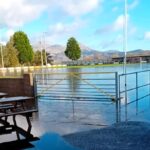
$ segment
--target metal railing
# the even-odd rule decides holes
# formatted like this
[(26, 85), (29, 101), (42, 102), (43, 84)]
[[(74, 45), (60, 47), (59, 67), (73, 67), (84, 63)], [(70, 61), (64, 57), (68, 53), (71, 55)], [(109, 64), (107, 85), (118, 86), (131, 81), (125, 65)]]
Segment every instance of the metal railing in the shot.
[[(118, 116), (119, 116), (118, 112), (119, 108), (118, 85), (118, 73), (116, 72), (71, 72), (63, 73), (57, 72), (54, 72), (50, 73), (41, 73), (35, 74), (35, 82), (36, 88), (35, 93), (36, 97), (40, 100), (53, 101), (67, 101), (72, 102), (73, 108), (73, 113), (74, 111), (74, 102), (80, 102), (84, 103), (87, 102), (91, 102), (108, 103), (113, 105), (115, 114), (116, 122), (120, 121)], [(110, 111), (111, 113), (111, 110), (107, 110)], [(92, 103), (91, 106), (92, 108)]]
[[(103, 103), (112, 104), (114, 111), (110, 110), (107, 110), (108, 114), (113, 114), (114, 119), (115, 117), (115, 122), (125, 121), (130, 120), (135, 120), (135, 117), (146, 109), (148, 109), (144, 107), (150, 108), (150, 70), (146, 70), (144, 71), (134, 72), (120, 75), (116, 72), (68, 72), (63, 73), (57, 72), (45, 73), (41, 73), (35, 74), (35, 95), (38, 100), (71, 102), (72, 106), (73, 114), (75, 113), (75, 102), (80, 102), (83, 104), (90, 102), (91, 108), (93, 103), (98, 103), (97, 106)], [(103, 109), (100, 106), (99, 109)], [(143, 106), (144, 102), (146, 104)], [(107, 108), (107, 106), (103, 106)]]
[(120, 97), (119, 106), (119, 121), (120, 121), (136, 120), (136, 116), (141, 113), (143, 113), (144, 110), (150, 109), (150, 70), (143, 70), (145, 71), (141, 71), (124, 74), (119, 75), (119, 99)]

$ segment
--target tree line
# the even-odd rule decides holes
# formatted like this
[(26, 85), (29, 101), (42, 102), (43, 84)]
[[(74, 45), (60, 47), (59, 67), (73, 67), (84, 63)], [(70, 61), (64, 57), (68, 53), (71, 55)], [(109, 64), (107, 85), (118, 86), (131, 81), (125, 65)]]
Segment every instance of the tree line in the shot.
[[(1, 54), (0, 59), (1, 63), (2, 61), (2, 54), (3, 54), (3, 59), (5, 68), (6, 67), (13, 67), (25, 65), (41, 65), (41, 62), (43, 61), (43, 65), (46, 65), (46, 62), (52, 64), (54, 60), (52, 58), (50, 54), (48, 53), (43, 49), (42, 51), (38, 50), (34, 51), (32, 47), (28, 38), (27, 34), (22, 31), (18, 31), (14, 33), (12, 37), (11, 36), (9, 40), (6, 45), (7, 46), (3, 46), (3, 53)], [(78, 43), (74, 37), (70, 37), (67, 43), (66, 49), (64, 52), (64, 53), (69, 59), (74, 60), (78, 60), (81, 56), (81, 51)], [(42, 60), (40, 59), (44, 59)]]

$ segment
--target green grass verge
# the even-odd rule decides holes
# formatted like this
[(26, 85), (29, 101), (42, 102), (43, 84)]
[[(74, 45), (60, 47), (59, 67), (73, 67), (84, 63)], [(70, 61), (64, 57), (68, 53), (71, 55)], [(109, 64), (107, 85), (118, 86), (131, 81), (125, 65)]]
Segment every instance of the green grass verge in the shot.
[[(123, 64), (100, 64), (96, 65), (91, 65), (77, 66), (49, 66), (45, 68), (89, 68), (102, 67), (112, 67), (119, 66), (123, 66)], [(135, 65), (133, 64), (127, 64), (127, 66), (131, 65)]]

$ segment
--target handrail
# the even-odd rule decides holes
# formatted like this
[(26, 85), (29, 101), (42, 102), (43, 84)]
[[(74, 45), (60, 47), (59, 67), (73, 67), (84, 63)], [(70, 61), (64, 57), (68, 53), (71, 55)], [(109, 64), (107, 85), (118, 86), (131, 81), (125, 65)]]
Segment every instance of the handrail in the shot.
[[(130, 104), (134, 104), (135, 102), (135, 107), (131, 109), (135, 109), (136, 113), (136, 116), (139, 112), (139, 101), (143, 101), (142, 100), (147, 98), (148, 101), (150, 98), (150, 70), (143, 70), (141, 71), (133, 72), (124, 74), (120, 74), (119, 77), (119, 96), (121, 99), (120, 105), (119, 107), (120, 115), (123, 111), (121, 110), (124, 108), (127, 110), (125, 116), (126, 116), (125, 120), (127, 121), (128, 119), (128, 115), (130, 112), (129, 113), (128, 108)], [(136, 84), (131, 84), (130, 82), (131, 80), (127, 80), (126, 82), (128, 83), (123, 83), (125, 85), (122, 85), (122, 80), (124, 76), (128, 76), (129, 79), (130, 75), (132, 76), (130, 77), (134, 77), (135, 83)], [(138, 89), (143, 89), (141, 88), (146, 88), (148, 90), (149, 88), (149, 94), (148, 91), (142, 94), (142, 96), (140, 95), (140, 91), (142, 91)], [(127, 103), (124, 105), (125, 104), (121, 104), (122, 100), (124, 97), (125, 95), (127, 99)], [(143, 81), (144, 77), (143, 79), (143, 75), (142, 73), (146, 73), (144, 75), (148, 76), (145, 81), (144, 79)], [(129, 97), (129, 92), (132, 92), (132, 96)], [(138, 82), (140, 81), (138, 80), (142, 80), (142, 82)], [(122, 88), (120, 87), (124, 86), (124, 88)], [(142, 74), (142, 76), (140, 75)], [(134, 100), (133, 98), (134, 96)], [(141, 79), (140, 78), (141, 76)]]
[(117, 72), (47, 72), (45, 73), (34, 73), (34, 75), (52, 75), (56, 74), (57, 75), (61, 75), (74, 74), (113, 74)]
[(149, 72), (150, 70), (144, 70), (140, 71), (132, 72), (124, 74), (120, 74), (119, 76), (129, 75), (139, 73), (145, 72)]

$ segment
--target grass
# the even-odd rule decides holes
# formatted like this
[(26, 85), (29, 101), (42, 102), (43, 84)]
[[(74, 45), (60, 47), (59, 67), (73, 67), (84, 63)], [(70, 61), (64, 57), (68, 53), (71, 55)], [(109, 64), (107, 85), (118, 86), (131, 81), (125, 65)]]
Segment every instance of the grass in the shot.
[[(119, 66), (123, 66), (123, 64), (100, 64), (96, 65), (85, 65), (81, 66), (83, 65), (79, 66), (52, 66), (46, 68), (90, 68), (103, 67), (112, 67)], [(129, 66), (130, 65), (134, 65), (132, 64), (126, 64)]]
[[(44, 69), (50, 68), (48, 69), (55, 68), (91, 68), (106, 67), (113, 67), (122, 66), (125, 64), (99, 64), (97, 65), (88, 65), (74, 66), (68, 66), (60, 65), (46, 66), (41, 67), (43, 66), (29, 66), (28, 68), (28, 72), (32, 72), (31, 73), (37, 70), (39, 70), (43, 68)], [(0, 75), (0, 78), (18, 78), (22, 76), (20, 75), (9, 75), (3, 76), (5, 75)], [(127, 66), (133, 65), (135, 64), (127, 64)], [(31, 68), (33, 69), (30, 69)]]
[(3, 78), (7, 79), (7, 78), (11, 79), (15, 79), (16, 77), (16, 79), (20, 78), (24, 78), (20, 75), (15, 75), (17, 76), (11, 75), (13, 76), (10, 75), (8, 76), (0, 76), (0, 79), (4, 79)]

